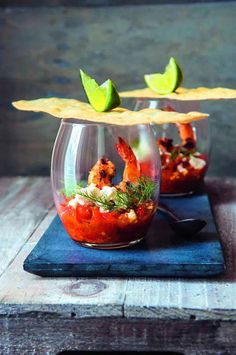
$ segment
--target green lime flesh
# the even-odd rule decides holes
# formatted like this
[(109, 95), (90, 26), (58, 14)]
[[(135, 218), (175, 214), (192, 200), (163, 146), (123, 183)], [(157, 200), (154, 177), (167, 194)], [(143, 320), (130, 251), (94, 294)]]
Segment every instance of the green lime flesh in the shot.
[(169, 62), (165, 69), (165, 71), (163, 74), (157, 73), (144, 75), (144, 79), (148, 87), (158, 94), (167, 94), (175, 91), (180, 85), (183, 79), (183, 75), (181, 70), (175, 59), (171, 57)]
[(81, 81), (88, 100), (91, 105), (95, 110), (99, 112), (103, 112), (108, 111), (120, 105), (120, 98), (118, 93), (113, 82), (109, 79), (99, 86), (96, 81), (87, 74), (84, 71), (80, 70)]

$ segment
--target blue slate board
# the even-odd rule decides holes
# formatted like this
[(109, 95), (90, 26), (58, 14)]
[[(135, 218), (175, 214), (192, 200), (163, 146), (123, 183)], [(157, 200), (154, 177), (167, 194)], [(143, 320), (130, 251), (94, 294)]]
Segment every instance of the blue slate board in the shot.
[(157, 212), (145, 240), (134, 246), (128, 248), (112, 250), (98, 250), (83, 247), (71, 240), (57, 215), (53, 221), (24, 262), (24, 270), (28, 272), (42, 276), (140, 276), (163, 276), (206, 277), (223, 273), (225, 266), (221, 246), (214, 222), (207, 194), (202, 194), (189, 197), (169, 198), (160, 199), (183, 218), (203, 218), (207, 220), (207, 226), (198, 234), (188, 238), (175, 235), (169, 226), (165, 216), (161, 212)]

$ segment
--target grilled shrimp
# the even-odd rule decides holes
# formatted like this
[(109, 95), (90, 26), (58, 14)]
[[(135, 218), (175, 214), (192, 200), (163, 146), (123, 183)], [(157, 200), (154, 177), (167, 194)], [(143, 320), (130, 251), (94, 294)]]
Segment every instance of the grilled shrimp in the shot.
[(180, 137), (181, 139), (181, 146), (187, 149), (191, 149), (195, 148), (196, 144), (196, 141), (194, 132), (192, 127), (191, 124), (187, 123), (188, 124), (176, 124), (178, 128)]
[[(115, 146), (119, 154), (125, 163), (125, 166), (123, 174), (123, 179), (117, 187), (124, 191), (127, 183), (137, 183), (141, 173), (140, 165), (139, 164), (131, 147), (119, 136), (118, 142)], [(100, 190), (104, 186), (112, 186), (112, 180), (115, 175), (116, 170), (114, 164), (107, 158), (103, 157), (97, 161), (97, 162), (90, 171), (88, 178), (88, 184), (94, 183)]]
[(104, 186), (110, 186), (112, 185), (111, 181), (114, 176), (116, 171), (115, 166), (108, 158), (102, 157), (104, 158), (99, 159), (97, 162), (90, 171), (89, 173), (88, 180), (88, 184), (95, 183), (98, 188), (102, 188)]
[[(196, 144), (196, 140), (194, 132), (192, 127), (190, 123), (183, 124), (177, 123), (176, 124), (176, 125), (178, 129), (181, 141), (182, 148), (183, 147), (187, 149), (191, 149), (195, 148)], [(168, 104), (164, 111), (168, 111), (171, 112), (176, 111), (169, 105)]]

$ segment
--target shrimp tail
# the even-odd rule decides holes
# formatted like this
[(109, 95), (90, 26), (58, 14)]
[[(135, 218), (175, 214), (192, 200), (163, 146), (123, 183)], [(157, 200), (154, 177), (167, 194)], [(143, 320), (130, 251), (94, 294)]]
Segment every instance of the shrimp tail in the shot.
[(194, 132), (192, 127), (191, 124), (187, 123), (188, 124), (177, 124), (178, 130), (179, 130), (179, 134), (181, 139), (181, 146), (189, 150), (194, 149), (196, 145), (196, 140)]
[[(192, 127), (191, 124), (188, 123), (184, 124), (176, 123), (176, 125), (178, 129), (182, 147), (188, 150), (194, 149), (196, 145), (196, 138)], [(164, 109), (164, 111), (172, 112), (175, 111), (173, 107), (169, 105), (167, 105)]]
[(141, 175), (141, 171), (139, 163), (132, 149), (129, 144), (124, 141), (120, 136), (118, 139), (118, 143), (115, 145), (118, 152), (120, 156), (123, 160), (125, 162), (125, 166), (123, 174), (123, 181), (128, 182), (136, 183)]

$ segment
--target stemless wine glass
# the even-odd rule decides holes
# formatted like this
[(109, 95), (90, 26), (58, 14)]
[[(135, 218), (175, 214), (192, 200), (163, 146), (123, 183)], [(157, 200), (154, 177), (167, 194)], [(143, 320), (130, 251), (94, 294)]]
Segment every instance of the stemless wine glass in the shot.
[[(209, 164), (210, 142), (210, 137), (209, 120), (205, 119), (186, 124), (174, 124), (152, 125), (153, 130), (160, 153), (162, 170), (161, 187), (161, 195), (170, 196), (179, 196), (193, 193), (200, 189)], [(185, 113), (193, 111), (200, 111), (200, 101), (184, 101), (160, 99), (142, 99), (138, 98), (133, 102), (135, 110), (140, 110), (146, 108), (156, 108), (167, 111), (175, 111)]]
[(137, 243), (142, 240), (146, 233), (157, 208), (161, 171), (159, 154), (153, 132), (150, 125), (123, 126), (88, 123), (73, 119), (61, 120), (60, 128), (54, 146), (51, 167), (51, 177), (53, 193), (56, 207), (62, 222), (70, 237), (75, 241), (84, 246), (102, 249), (109, 249), (125, 247)]

